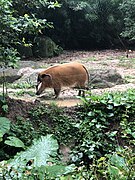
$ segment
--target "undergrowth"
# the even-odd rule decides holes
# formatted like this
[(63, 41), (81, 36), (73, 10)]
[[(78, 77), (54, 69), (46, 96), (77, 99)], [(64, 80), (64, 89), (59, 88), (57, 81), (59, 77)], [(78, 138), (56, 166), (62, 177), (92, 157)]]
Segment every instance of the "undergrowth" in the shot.
[[(135, 140), (135, 90), (130, 90), (123, 93), (118, 92), (118, 93), (105, 94), (101, 96), (93, 96), (89, 95), (85, 98), (81, 98), (84, 104), (76, 107), (76, 111), (72, 111), (75, 113), (74, 119), (61, 108), (57, 107), (55, 104), (49, 105), (51, 106), (44, 105), (36, 107), (29, 112), (29, 119), (17, 118), (15, 125), (11, 123), (10, 130), (6, 134), (6, 135), (1, 142), (1, 150), (3, 149), (2, 145), (7, 136), (11, 135), (18, 137), (24, 144), (26, 148), (32, 145), (34, 139), (38, 139), (42, 136), (46, 136), (48, 134), (53, 134), (59, 145), (63, 144), (67, 146), (70, 146), (71, 150), (69, 156), (69, 160), (68, 164), (74, 164), (76, 168), (71, 173), (70, 170), (67, 174), (56, 178), (62, 180), (71, 179), (80, 179), (101, 180), (103, 179), (108, 180), (112, 179), (125, 180), (130, 180), (134, 179), (135, 175), (135, 166), (134, 168), (135, 156), (134, 148)], [(30, 172), (35, 172), (36, 176), (40, 170), (31, 167)], [(8, 158), (12, 158), (12, 152), (8, 153)], [(47, 179), (48, 175), (43, 179)], [(56, 179), (55, 177), (51, 179)], [(3, 159), (5, 158), (3, 155)], [(59, 162), (60, 164), (63, 162)]]
[(107, 94), (100, 96), (87, 97), (86, 99), (82, 98), (84, 105), (79, 107), (78, 114), (80, 121), (77, 126), (79, 130), (80, 138), (78, 139), (73, 152), (75, 154), (73, 157), (74, 161), (79, 163), (82, 162), (89, 167), (90, 162), (95, 158), (99, 158), (107, 153), (111, 153), (113, 151), (119, 146), (126, 147), (124, 146), (134, 147), (135, 139), (135, 99), (134, 90), (123, 93)]
[(57, 105), (53, 104), (50, 106), (41, 106), (32, 110), (30, 113), (30, 117), (39, 135), (41, 134), (45, 135), (48, 133), (54, 134), (56, 138), (60, 144), (68, 144), (76, 138), (78, 138), (78, 130), (75, 126), (75, 123), (73, 119), (69, 116), (65, 114), (63, 109), (59, 108)]

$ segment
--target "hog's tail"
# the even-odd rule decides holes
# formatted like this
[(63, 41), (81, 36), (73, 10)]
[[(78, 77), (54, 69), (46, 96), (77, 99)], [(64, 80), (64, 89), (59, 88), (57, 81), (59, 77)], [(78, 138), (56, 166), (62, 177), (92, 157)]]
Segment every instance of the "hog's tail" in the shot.
[(90, 78), (89, 73), (86, 67), (83, 65), (83, 67), (85, 70), (87, 74), (87, 85), (88, 83), (87, 87), (88, 85), (87, 90), (89, 90), (90, 84)]

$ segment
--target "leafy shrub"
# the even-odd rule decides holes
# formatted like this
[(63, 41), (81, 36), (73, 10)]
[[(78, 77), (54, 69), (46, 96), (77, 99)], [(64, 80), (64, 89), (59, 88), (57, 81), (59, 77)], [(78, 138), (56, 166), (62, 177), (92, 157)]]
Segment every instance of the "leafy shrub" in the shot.
[[(135, 176), (134, 171), (134, 162), (135, 160), (134, 155), (135, 133), (135, 90), (130, 90), (122, 93), (111, 93), (100, 96), (93, 96), (89, 95), (85, 98), (81, 98), (84, 104), (76, 108), (75, 120), (66, 114), (64, 110), (56, 106), (55, 104), (39, 106), (32, 109), (29, 113), (29, 119), (18, 118), (15, 124), (11, 124), (5, 142), (9, 145), (13, 144), (15, 148), (16, 146), (15, 142), (17, 142), (19, 146), (21, 143), (11, 136), (18, 137), (24, 143), (24, 147), (26, 150), (16, 155), (14, 159), (10, 159), (9, 163), (13, 162), (14, 164), (20, 163), (16, 169), (7, 168), (7, 162), (1, 162), (2, 171), (0, 168), (0, 175), (4, 176), (6, 174), (10, 177), (18, 177), (21, 175), (22, 178), (41, 179), (56, 179), (60, 180), (73, 179), (87, 179), (96, 180), (94, 179), (103, 180), (116, 179), (121, 180), (134, 179)], [(63, 163), (59, 161), (58, 156), (53, 157), (51, 156), (47, 161), (43, 161), (47, 164), (43, 164), (39, 169), (36, 165), (35, 157), (45, 159), (45, 154), (39, 153), (41, 157), (37, 156), (38, 152), (43, 150), (47, 150), (48, 144), (40, 149), (39, 144), (45, 144), (44, 139), (43, 142), (41, 136), (45, 136), (52, 133), (56, 140), (57, 139), (59, 144), (72, 145), (71, 159), (70, 161), (76, 165), (74, 166), (63, 166)], [(13, 153), (12, 156), (8, 156), (8, 158), (13, 157)], [(9, 143), (7, 140), (13, 141)], [(27, 161), (28, 165), (26, 167)]]
[(0, 44), (0, 67), (4, 67), (5, 68), (10, 67), (14, 68), (17, 67), (17, 64), (20, 59), (21, 58), (17, 56), (19, 56), (17, 50), (13, 48), (10, 48), (6, 47), (8, 48), (2, 47)]
[(72, 142), (76, 139), (77, 139), (79, 135), (78, 132), (78, 128), (75, 127), (75, 123), (73, 119), (69, 116), (64, 113), (63, 109), (59, 108), (57, 105), (53, 104), (49, 105), (51, 106), (42, 106), (34, 108), (30, 113), (30, 118), (34, 125), (39, 135), (45, 135), (49, 133), (54, 134), (54, 135), (57, 139), (59, 143), (68, 144)]
[(135, 176), (135, 168), (134, 164), (135, 160), (135, 155), (132, 150), (132, 149), (125, 147), (123, 148), (125, 149), (118, 148), (116, 152), (110, 155), (109, 154), (108, 165), (108, 170), (107, 168), (109, 176), (109, 177), (113, 179), (121, 179), (119, 180), (126, 179), (124, 180), (129, 179), (133, 179)]
[(0, 115), (3, 116), (7, 113), (8, 109), (8, 107), (5, 96), (4, 95), (4, 90), (2, 96), (0, 93)]
[(121, 34), (122, 36), (131, 39), (129, 40), (134, 42), (135, 38), (135, 27), (134, 29), (135, 25), (134, 26), (135, 22), (134, 18), (135, 14), (135, 1), (133, 0), (128, 1), (124, 0), (120, 5), (120, 8), (125, 15), (124, 18), (124, 24), (125, 26)]
[(25, 146), (24, 143), (18, 138), (17, 138), (15, 134), (11, 134), (10, 131), (11, 123), (9, 119), (5, 117), (0, 117), (0, 160), (6, 159), (9, 158), (15, 154), (16, 154), (17, 151), (22, 150), (22, 147), (24, 150)]
[(111, 94), (107, 94), (102, 96), (90, 96), (85, 99), (81, 99), (84, 101), (84, 105), (80, 107), (80, 111), (77, 116), (81, 119), (77, 126), (79, 130), (80, 137), (77, 142), (74, 151), (73, 161), (78, 162), (82, 162), (89, 166), (93, 159), (98, 158), (109, 152), (114, 151), (118, 145), (123, 145), (132, 146), (134, 142), (135, 124), (135, 101), (134, 90), (122, 93)]
[(116, 180), (114, 179), (121, 180), (130, 180), (134, 179), (135, 175), (135, 168), (134, 163), (135, 159), (135, 155), (132, 149), (125, 147), (124, 148), (118, 147), (115, 152), (113, 152), (94, 160), (92, 164), (90, 164), (90, 168), (88, 169), (87, 170), (85, 166), (79, 166), (75, 174), (71, 176), (77, 179), (81, 178), (85, 179), (96, 180), (94, 179), (103, 180)]
[(34, 128), (32, 124), (29, 120), (30, 119), (25, 119), (21, 117), (17, 117), (16, 122), (17, 123), (12, 123), (11, 125), (10, 132), (11, 134), (15, 134), (18, 137), (24, 142), (25, 146), (29, 146), (33, 143), (32, 142), (33, 139), (38, 137), (37, 134), (37, 133)]

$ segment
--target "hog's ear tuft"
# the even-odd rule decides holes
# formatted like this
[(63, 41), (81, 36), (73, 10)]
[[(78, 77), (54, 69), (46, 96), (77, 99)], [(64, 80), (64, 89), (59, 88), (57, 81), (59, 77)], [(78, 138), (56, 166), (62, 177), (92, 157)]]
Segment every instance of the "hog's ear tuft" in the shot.
[(46, 77), (46, 74), (42, 74), (41, 77), (42, 78)]
[(42, 74), (41, 78), (42, 76), (42, 80), (43, 78), (47, 78), (48, 80), (48, 77), (51, 81), (52, 80), (52, 76), (49, 74)]

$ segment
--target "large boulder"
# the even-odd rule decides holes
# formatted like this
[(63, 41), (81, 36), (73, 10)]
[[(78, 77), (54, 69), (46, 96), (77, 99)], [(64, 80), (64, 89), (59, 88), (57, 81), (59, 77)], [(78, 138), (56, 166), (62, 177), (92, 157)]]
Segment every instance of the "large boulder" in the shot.
[(32, 47), (29, 46), (17, 45), (17, 47), (16, 47), (18, 51), (19, 52), (21, 57), (24, 58), (34, 57), (33, 56)]
[(56, 47), (57, 47), (55, 43), (50, 39), (52, 38), (46, 37), (36, 37), (34, 42), (33, 49), (33, 55), (37, 57), (44, 57), (42, 58), (47, 57), (53, 57), (55, 52)]
[(19, 79), (19, 77), (20, 79), (22, 75), (20, 74), (18, 74), (18, 69), (15, 69), (9, 68), (2, 70), (4, 69), (0, 68), (0, 85), (3, 81), (3, 70), (4, 72), (6, 82), (13, 83), (14, 81)]
[(104, 70), (93, 70), (93, 72), (90, 72), (90, 81), (93, 88), (105, 88), (112, 87), (119, 84), (123, 84), (125, 82), (121, 75), (115, 70), (117, 69), (108, 69)]
[(34, 41), (32, 46), (28, 46), (18, 45), (16, 47), (22, 58), (37, 57), (44, 58), (53, 57), (58, 55), (62, 53), (63, 51), (62, 47), (59, 46), (55, 44), (55, 43), (51, 38), (44, 36), (40, 37), (36, 37), (35, 36)]
[(30, 67), (24, 67), (26, 68), (21, 68), (18, 72), (19, 75), (21, 75), (21, 79), (19, 79), (16, 81), (14, 82), (17, 83), (25, 82), (30, 83), (36, 85), (37, 81), (37, 77), (39, 72), (43, 70), (44, 69), (34, 69)]

